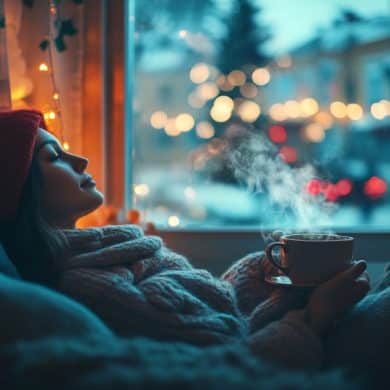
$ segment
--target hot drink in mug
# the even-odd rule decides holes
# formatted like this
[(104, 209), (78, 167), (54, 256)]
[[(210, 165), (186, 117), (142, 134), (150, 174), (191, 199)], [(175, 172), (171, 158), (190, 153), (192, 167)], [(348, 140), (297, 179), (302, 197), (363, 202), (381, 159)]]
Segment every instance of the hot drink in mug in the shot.
[[(266, 254), (268, 258), (283, 274), (288, 276), (293, 284), (310, 285), (317, 285), (331, 278), (331, 277), (347, 268), (351, 264), (353, 253), (353, 237), (345, 236), (334, 234), (312, 233), (314, 234), (292, 234), (282, 236), (280, 241), (268, 244), (266, 248)], [(281, 251), (278, 262), (275, 258), (273, 251), (274, 247), (280, 247)]]

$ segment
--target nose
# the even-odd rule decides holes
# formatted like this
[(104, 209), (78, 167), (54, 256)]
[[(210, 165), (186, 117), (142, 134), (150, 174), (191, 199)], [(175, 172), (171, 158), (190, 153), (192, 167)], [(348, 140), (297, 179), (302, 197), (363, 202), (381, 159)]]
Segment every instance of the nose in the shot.
[(80, 173), (84, 172), (88, 165), (88, 159), (82, 156), (74, 155), (72, 155), (72, 164), (74, 169), (79, 173)]

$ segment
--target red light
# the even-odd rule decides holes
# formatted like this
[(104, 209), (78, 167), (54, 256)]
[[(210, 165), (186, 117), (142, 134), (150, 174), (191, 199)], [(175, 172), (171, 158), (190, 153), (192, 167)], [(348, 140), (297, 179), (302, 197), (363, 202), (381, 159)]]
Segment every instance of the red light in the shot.
[(363, 190), (365, 195), (374, 199), (378, 198), (384, 195), (387, 191), (387, 185), (385, 181), (378, 177), (374, 176), (369, 179), (368, 179), (364, 185), (364, 189)]
[(322, 184), (320, 180), (316, 179), (311, 179), (306, 185), (306, 190), (309, 194), (314, 195), (319, 195), (321, 192), (321, 188)]
[(345, 196), (351, 193), (352, 189), (352, 185), (353, 187), (351, 180), (347, 179), (341, 179), (335, 184), (336, 190), (339, 196)]
[(298, 156), (297, 151), (294, 147), (288, 146), (284, 146), (280, 148), (280, 156), (285, 162), (290, 163), (296, 162)]
[(339, 196), (336, 185), (328, 182), (327, 183), (323, 183), (322, 190), (323, 193), (326, 200), (333, 202), (336, 201)]
[(287, 141), (287, 133), (284, 127), (278, 125), (274, 125), (270, 127), (268, 131), (270, 140), (274, 142), (275, 143), (283, 143)]

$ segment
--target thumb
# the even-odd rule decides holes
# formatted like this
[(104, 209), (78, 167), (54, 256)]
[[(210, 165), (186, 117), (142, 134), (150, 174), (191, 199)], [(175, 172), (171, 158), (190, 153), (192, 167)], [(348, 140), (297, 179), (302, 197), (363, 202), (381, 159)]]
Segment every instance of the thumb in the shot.
[(367, 265), (366, 261), (362, 260), (358, 260), (360, 261), (353, 262), (351, 266), (346, 270), (337, 275), (335, 279), (354, 279), (361, 275), (366, 269)]

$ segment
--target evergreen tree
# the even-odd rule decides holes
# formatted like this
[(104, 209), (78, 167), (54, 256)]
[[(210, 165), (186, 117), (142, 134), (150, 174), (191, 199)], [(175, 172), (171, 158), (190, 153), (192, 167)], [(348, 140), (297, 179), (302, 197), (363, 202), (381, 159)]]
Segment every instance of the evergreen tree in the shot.
[(226, 23), (227, 32), (221, 43), (217, 65), (221, 72), (226, 74), (235, 69), (242, 69), (246, 65), (265, 66), (270, 59), (261, 48), (267, 42), (270, 37), (269, 29), (259, 24), (257, 20), (261, 11), (261, 7), (250, 0), (235, 0), (232, 12)]

